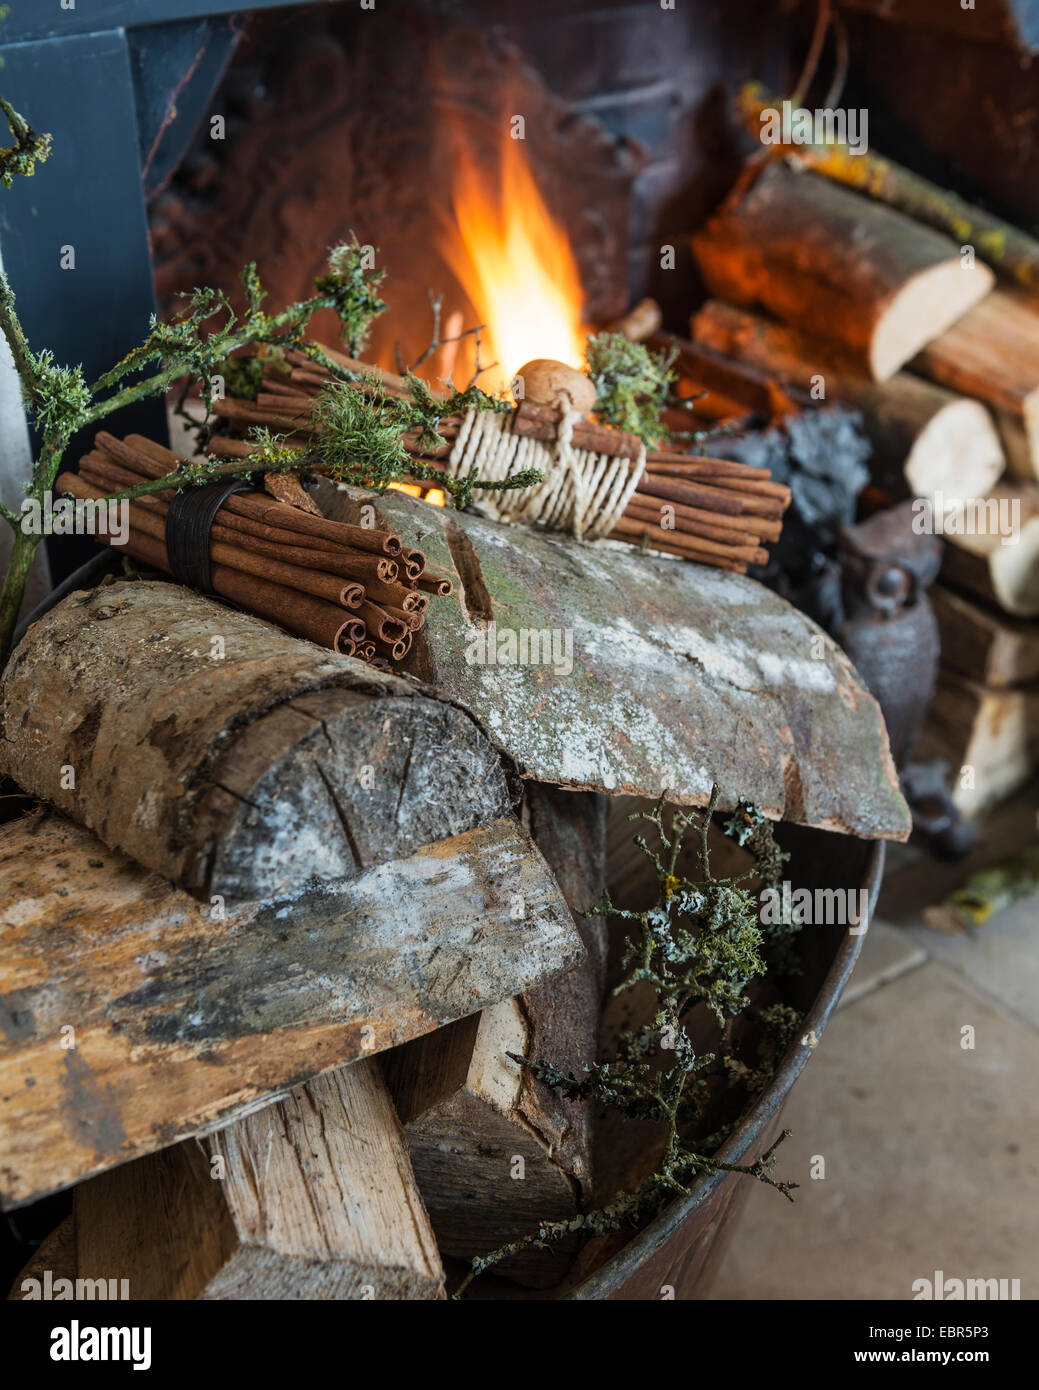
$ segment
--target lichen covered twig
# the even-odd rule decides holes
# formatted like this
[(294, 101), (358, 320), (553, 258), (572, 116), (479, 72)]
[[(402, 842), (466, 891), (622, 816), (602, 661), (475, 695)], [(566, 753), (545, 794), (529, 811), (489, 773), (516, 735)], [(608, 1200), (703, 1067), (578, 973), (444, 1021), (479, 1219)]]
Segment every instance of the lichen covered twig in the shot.
[[(788, 1130), (765, 1153), (745, 1164), (727, 1163), (714, 1156), (733, 1124), (697, 1137), (716, 1091), (741, 1085), (748, 1099), (764, 1088), (796, 1034), (801, 1016), (780, 1003), (758, 1013), (757, 1053), (750, 1061), (727, 1040), (730, 1022), (747, 1010), (749, 982), (765, 973), (767, 959), (777, 945), (787, 945), (797, 922), (760, 925), (757, 895), (750, 887), (752, 877), (768, 888), (779, 884), (787, 856), (778, 848), (766, 817), (742, 801), (722, 829), (754, 857), (753, 867), (735, 876), (717, 878), (711, 871), (709, 835), (720, 792), (716, 785), (704, 812), (675, 810), (667, 823), (664, 794), (652, 810), (635, 814), (655, 827), (660, 846), (653, 849), (642, 835), (635, 841), (656, 870), (658, 900), (642, 912), (618, 907), (607, 892), (590, 914), (626, 922), (629, 928), (616, 995), (640, 985), (652, 987), (656, 1005), (649, 1023), (621, 1033), (614, 1058), (591, 1064), (579, 1078), (551, 1064), (514, 1056), (538, 1080), (572, 1102), (592, 1101), (625, 1119), (656, 1122), (664, 1128), (663, 1154), (654, 1172), (633, 1191), (620, 1191), (601, 1207), (567, 1220), (541, 1223), (535, 1231), (474, 1260), (455, 1296), (460, 1296), (475, 1277), (526, 1248), (547, 1247), (574, 1234), (601, 1236), (640, 1226), (676, 1197), (687, 1196), (695, 1179), (728, 1171), (752, 1176), (789, 1197), (797, 1184), (774, 1178), (776, 1148)], [(698, 1052), (688, 1028), (692, 1010), (705, 1007), (720, 1031), (717, 1051)], [(679, 872), (679, 862), (689, 831), (695, 838), (699, 876), (694, 880)]]

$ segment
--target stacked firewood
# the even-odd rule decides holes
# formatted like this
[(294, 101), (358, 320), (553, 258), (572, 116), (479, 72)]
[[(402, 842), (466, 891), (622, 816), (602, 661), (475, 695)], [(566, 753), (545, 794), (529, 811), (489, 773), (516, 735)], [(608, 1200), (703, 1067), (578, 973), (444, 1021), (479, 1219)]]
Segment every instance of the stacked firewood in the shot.
[[(208, 537), (210, 585), (214, 593), (312, 642), (382, 667), (405, 659), (416, 633), (423, 628), (430, 594), (450, 594), (451, 580), (426, 571), (423, 552), (405, 546), (394, 532), (329, 520), (314, 511), (253, 491), (230, 492), (217, 510)], [(57, 479), (57, 491), (91, 502), (177, 470), (183, 461), (177, 455), (137, 434), (120, 440), (103, 431), (96, 436), (94, 449), (81, 460), (78, 475), (66, 472)], [(176, 573), (168, 555), (168, 522), (173, 490), (144, 495), (129, 503), (130, 526), (127, 553), (167, 573)]]
[[(770, 481), (768, 469), (677, 451), (647, 451), (645, 470), (629, 503), (609, 537), (743, 574), (751, 564), (764, 564), (768, 557), (763, 545), (778, 540), (790, 495), (787, 486)], [(267, 363), (256, 400), (228, 398), (214, 402), (214, 412), (240, 432), (263, 426), (287, 435), (289, 442), (310, 442), (314, 402), (331, 376), (305, 354), (289, 352), (282, 363)], [(617, 458), (638, 459), (642, 442), (628, 433), (585, 419), (574, 425), (573, 447)], [(549, 442), (555, 438), (562, 417), (556, 408), (527, 399), (516, 406), (511, 423), (512, 433)], [(460, 416), (447, 416), (438, 428), (446, 443), (431, 451), (414, 432), (402, 438), (405, 448), (425, 464), (442, 467), (463, 424)], [(372, 382), (387, 395), (404, 395), (408, 386), (402, 377), (325, 349), (336, 362)], [(210, 452), (221, 457), (246, 457), (253, 446), (245, 439), (214, 434), (209, 443)], [(427, 481), (419, 485), (427, 490), (437, 485)], [(358, 381), (357, 389), (366, 390), (364, 381)]]
[(692, 245), (711, 298), (692, 317), (691, 334), (697, 350), (765, 374), (803, 404), (839, 401), (861, 411), (872, 448), (870, 506), (916, 497), (930, 504), (931, 527), (946, 540), (941, 586), (934, 595), (942, 633), (942, 656), (936, 696), (920, 752), (944, 759), (959, 773), (953, 796), (963, 812), (975, 814), (1021, 785), (1039, 762), (1039, 453), (1039, 297), (1017, 288), (995, 287), (993, 273), (949, 237), (892, 207), (779, 160), (751, 169)]

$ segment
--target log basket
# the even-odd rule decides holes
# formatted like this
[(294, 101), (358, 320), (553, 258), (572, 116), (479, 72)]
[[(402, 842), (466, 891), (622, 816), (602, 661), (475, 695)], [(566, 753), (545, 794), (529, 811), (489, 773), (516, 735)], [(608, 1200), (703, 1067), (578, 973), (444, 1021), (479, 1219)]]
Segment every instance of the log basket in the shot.
[[(31, 1066), (37, 1085), (3, 1087), (0, 1202), (11, 1208), (76, 1184), (80, 1245), (154, 1210), (147, 1184), (170, 1163), (209, 1165), (195, 1138), (213, 1147), (230, 1128), (250, 1148), (265, 1138), (255, 1126), (303, 1124), (291, 1100), (303, 1084), (336, 1114), (350, 1115), (344, 1087), (362, 1088), (368, 1051), (402, 1054), (428, 1037), (451, 1049), (451, 1025), (513, 1006), (547, 981), (546, 1030), (565, 975), (582, 963), (580, 936), (569, 909), (598, 899), (577, 887), (577, 804), (567, 809), (558, 846), (540, 851), (514, 810), (520, 785), (550, 789), (654, 798), (666, 774), (672, 799), (689, 805), (700, 794), (706, 730), (729, 805), (742, 795), (776, 821), (797, 887), (864, 886), (872, 908), (884, 859), (878, 837), (903, 838), (909, 827), (879, 713), (843, 655), (823, 638), (821, 665), (800, 659), (816, 631), (779, 599), (736, 575), (592, 549), (390, 496), (378, 510), (456, 583), (429, 625), (428, 683), (409, 682), (308, 645), (167, 583), (123, 580), (69, 596), (32, 626), (5, 674), (0, 710), (8, 728), (3, 772), (61, 813), (7, 828), (6, 892), (12, 903), (5, 989), (19, 1001), (16, 1036), (0, 1045), (0, 1074), (18, 1077)], [(597, 1300), (705, 1296), (750, 1183), (729, 1173), (702, 1181), (620, 1248), (612, 1243), (543, 1297)], [(863, 940), (836, 926), (808, 928), (798, 941), (804, 973), (779, 985), (780, 998), (804, 1016), (802, 1036), (822, 1034)], [(482, 622), (476, 597), (496, 594), (495, 620), (575, 632), (573, 671), (519, 663), (506, 681), (462, 655)], [(218, 1213), (232, 1252), (215, 1247), (200, 1286), (216, 1297), (269, 1296), (271, 1251), (252, 1237), (236, 1189)], [(756, 1158), (776, 1138), (781, 1107), (812, 1047), (797, 1041), (719, 1153), (726, 1163)], [(368, 1251), (334, 1204), (326, 1297), (353, 1297)], [(77, 1099), (78, 1129), (54, 1114), (66, 1057), (53, 1038), (66, 1018), (77, 1018), (77, 1050), (97, 1084)], [(396, 1297), (436, 1296), (436, 1250), (424, 1216), (400, 1236), (409, 1259)], [(436, 1138), (440, 1099), (425, 1104), (416, 1109), (394, 1099), (422, 1188), (414, 1126)], [(285, 1289), (312, 1273), (305, 1233), (274, 1259)], [(152, 1298), (196, 1296), (166, 1287), (173, 1261), (125, 1271)], [(572, 714), (548, 725), (537, 713), (577, 701), (582, 732), (604, 730), (610, 765), (601, 765), (596, 737), (571, 740)], [(206, 1213), (187, 1204), (161, 1239), (187, 1239)], [(526, 1092), (510, 1103), (503, 1153), (521, 1136)], [(517, 886), (528, 927), (520, 950), (508, 896)], [(216, 630), (226, 643), (219, 666), (204, 658)], [(476, 1297), (510, 1296), (491, 1278), (474, 1286)], [(552, 823), (544, 805), (531, 818), (535, 836)], [(73, 790), (58, 777), (67, 764), (82, 769)], [(399, 1148), (404, 1136), (389, 1121), (379, 1129)]]

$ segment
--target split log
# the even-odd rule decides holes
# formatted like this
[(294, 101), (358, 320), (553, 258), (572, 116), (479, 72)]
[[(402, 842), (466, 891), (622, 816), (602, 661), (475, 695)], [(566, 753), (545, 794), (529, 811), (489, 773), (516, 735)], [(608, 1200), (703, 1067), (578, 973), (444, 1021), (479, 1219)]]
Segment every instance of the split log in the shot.
[[(791, 383), (780, 384), (779, 373), (768, 364), (746, 361), (708, 341), (689, 341), (670, 334), (661, 334), (652, 341), (652, 347), (675, 354), (674, 365), (679, 375), (680, 387), (708, 392), (706, 398), (695, 403), (695, 415), (708, 414), (710, 418), (740, 418), (748, 412), (758, 412), (771, 416), (790, 414), (811, 405), (810, 393)], [(688, 429), (690, 420), (686, 417), (681, 429)]]
[(5, 922), (5, 949), (0, 960), (0, 1205), (16, 1205), (243, 1115), (323, 1071), (386, 1049), (531, 988), (547, 976), (575, 968), (583, 953), (566, 904), (532, 841), (514, 820), (505, 820), (440, 842), (346, 880), (265, 904), (228, 908), (206, 906), (144, 869), (106, 850), (95, 836), (57, 815), (27, 817), (0, 828), (0, 921)]
[(952, 795), (955, 806), (967, 817), (976, 817), (1005, 799), (1027, 783), (1039, 764), (1039, 686), (993, 691), (942, 668), (916, 755), (920, 761), (940, 757), (953, 767)]
[(10, 1301), (34, 1301), (49, 1298), (65, 1299), (74, 1296), (77, 1273), (75, 1220), (73, 1213), (66, 1217), (41, 1243), (16, 1277), (7, 1296)]
[(1039, 681), (1039, 627), (1036, 623), (1006, 617), (987, 607), (970, 601), (941, 585), (936, 585), (928, 592), (939, 625), (942, 665), (987, 687), (998, 689)]
[(977, 398), (1006, 413), (1024, 435), (1025, 455), (1013, 439), (1009, 454), (1015, 472), (1027, 478), (1039, 478), (1039, 298), (1015, 289), (998, 289), (977, 304), (947, 330), (928, 344), (912, 364), (915, 370), (952, 389)]
[[(1022, 229), (1010, 224), (876, 152), (859, 150), (853, 154), (840, 140), (828, 139), (824, 142), (784, 146), (788, 159), (810, 165), (818, 173), (880, 201), (954, 239), (957, 245), (972, 245), (980, 256), (1002, 276), (1032, 289), (1039, 289), (1039, 242)], [(762, 113), (780, 109), (782, 101), (756, 83), (746, 84), (739, 95), (739, 107), (755, 140), (760, 138)], [(969, 24), (970, 40), (975, 42), (1000, 5), (989, 6), (985, 17), (974, 7), (951, 8), (942, 2), (936, 5), (927, 2), (926, 8), (946, 22)], [(876, 4), (878, 0), (851, 0), (859, 4)], [(887, 11), (889, 0), (879, 0)]]
[(1010, 506), (1016, 499), (1020, 505), (1020, 529), (1016, 540), (1007, 545), (992, 525), (983, 534), (957, 535), (946, 532), (942, 574), (947, 583), (966, 590), (988, 602), (993, 602), (1009, 614), (1023, 618), (1039, 617), (1039, 486), (1016, 489), (1000, 483), (983, 501), (987, 507)]
[(962, 498), (985, 496), (1002, 475), (1006, 460), (992, 417), (982, 404), (903, 371), (879, 383), (856, 368), (854, 361), (828, 347), (820, 347), (794, 329), (721, 302), (709, 301), (692, 317), (691, 332), (698, 343), (734, 357), (746, 365), (772, 372), (784, 386), (789, 384), (819, 400), (838, 400), (860, 411), (873, 451), (869, 464), (873, 481), (899, 501), (907, 495), (924, 496), (939, 490)]
[(47, 800), (118, 849), (200, 896), (253, 901), (294, 890), (302, 881), (339, 878), (508, 813), (510, 801), (499, 756), (468, 714), (386, 673), (287, 636), (256, 618), (232, 611), (175, 584), (127, 581), (71, 595), (33, 626), (13, 654), (0, 687), (0, 768), (28, 792)]
[(810, 172), (799, 172), (783, 161), (770, 161), (749, 184), (745, 178), (704, 231), (693, 237), (693, 247), (711, 295), (747, 306), (759, 305), (798, 328), (848, 348), (858, 365), (877, 381), (888, 379), (991, 289), (993, 273), (980, 261), (967, 271), (961, 265), (958, 246), (943, 236), (882, 205), (859, 196)]
[[(599, 1013), (606, 969), (606, 935), (599, 919), (574, 918), (588, 954), (580, 967), (550, 983), (387, 1055), (386, 1075), (404, 1125), (418, 1181), (443, 1253), (469, 1260), (537, 1228), (538, 1221), (572, 1219), (592, 1189), (592, 1117), (589, 1105), (570, 1103), (537, 1081), (508, 1055), (555, 1063), (564, 1073), (578, 1075), (595, 1060)], [(534, 784), (527, 790), (531, 828), (576, 915), (601, 900), (604, 873), (605, 799), (586, 793), (569, 793)], [(550, 1251), (531, 1250), (499, 1264), (498, 1272), (533, 1287), (548, 1287), (561, 1280), (577, 1246), (572, 1241)]]
[(118, 1270), (128, 1281), (131, 1300), (424, 1300), (444, 1297), (444, 1277), (434, 1237), (415, 1181), (402, 1131), (375, 1061), (367, 1060), (325, 1075), (293, 1090), (282, 1100), (203, 1139), (179, 1144), (83, 1183), (74, 1194), (79, 1270)]

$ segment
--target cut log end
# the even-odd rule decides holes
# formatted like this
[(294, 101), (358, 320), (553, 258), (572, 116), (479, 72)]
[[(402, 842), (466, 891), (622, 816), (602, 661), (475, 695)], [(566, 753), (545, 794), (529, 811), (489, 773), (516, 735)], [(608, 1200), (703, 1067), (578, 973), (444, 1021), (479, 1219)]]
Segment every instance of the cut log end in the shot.
[(759, 305), (781, 319), (845, 349), (876, 380), (887, 380), (921, 349), (944, 332), (990, 292), (995, 278), (981, 261), (966, 269), (956, 243), (903, 215), (807, 172), (795, 172), (782, 161), (769, 161), (753, 181), (741, 183), (708, 226), (693, 238), (694, 251), (711, 295), (746, 306)]
[(930, 496), (941, 489), (946, 495), (964, 498), (986, 496), (1002, 475), (1005, 459), (998, 433), (989, 412), (978, 401), (953, 397), (933, 415), (921, 431), (909, 452), (904, 465), (904, 475), (911, 492), (917, 496)]
[(994, 276), (987, 266), (977, 261), (969, 270), (955, 257), (919, 272), (899, 288), (879, 315), (874, 325), (869, 351), (870, 370), (875, 380), (884, 381), (889, 379), (931, 341), (949, 328), (990, 291), (994, 283)]

